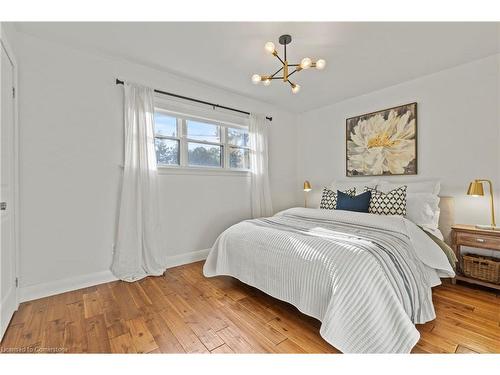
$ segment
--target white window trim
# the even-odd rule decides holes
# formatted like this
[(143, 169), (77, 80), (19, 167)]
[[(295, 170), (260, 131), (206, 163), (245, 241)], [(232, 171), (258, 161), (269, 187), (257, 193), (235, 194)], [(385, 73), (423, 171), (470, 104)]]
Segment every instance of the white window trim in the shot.
[[(192, 175), (215, 176), (242, 177), (251, 177), (251, 170), (246, 170), (232, 169), (228, 170), (220, 168), (216, 168), (204, 167), (200, 168), (192, 167), (185, 168), (177, 166), (167, 166), (157, 165), (158, 175)], [(123, 171), (124, 165), (120, 163), (119, 169)]]
[(251, 173), (249, 170), (231, 169), (204, 167), (199, 168), (195, 167), (184, 167), (174, 166), (158, 165), (158, 175), (193, 175), (216, 176), (243, 177), (250, 177)]
[[(174, 165), (158, 164), (158, 173), (161, 175), (206, 175), (210, 176), (217, 175), (221, 175), (237, 177), (249, 177), (251, 172), (250, 169), (229, 168), (229, 150), (231, 147), (250, 150), (250, 148), (233, 145), (226, 142), (227, 138), (227, 128), (239, 128), (248, 129), (247, 121), (242, 121), (244, 124), (215, 119), (204, 116), (191, 115), (174, 110), (170, 110), (161, 102), (155, 102), (155, 109), (173, 117), (177, 117), (177, 137), (166, 136), (156, 137), (154, 138), (164, 138), (179, 141), (179, 165)], [(192, 166), (188, 165), (188, 153), (187, 148), (189, 142), (199, 143), (218, 146), (222, 146), (223, 154), (221, 155), (222, 167), (216, 167)], [(220, 143), (203, 141), (187, 138), (187, 120), (198, 121), (219, 126), (220, 132)]]

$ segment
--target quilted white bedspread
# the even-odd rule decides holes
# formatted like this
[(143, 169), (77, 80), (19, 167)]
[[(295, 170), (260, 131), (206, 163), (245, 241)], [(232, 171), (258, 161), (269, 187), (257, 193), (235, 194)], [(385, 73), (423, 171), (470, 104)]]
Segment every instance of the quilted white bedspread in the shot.
[(249, 220), (234, 225), (221, 234), (214, 245), (204, 265), (204, 276), (230, 275), (279, 299), (291, 303), (304, 313), (322, 321), (320, 333), (325, 340), (344, 353), (409, 353), (420, 337), (414, 324), (426, 322), (435, 318), (431, 295), (431, 287), (439, 283), (439, 276), (454, 276), (454, 272), (442, 250), (420, 229), (403, 217), (377, 215), (344, 211), (292, 208), (268, 218)]

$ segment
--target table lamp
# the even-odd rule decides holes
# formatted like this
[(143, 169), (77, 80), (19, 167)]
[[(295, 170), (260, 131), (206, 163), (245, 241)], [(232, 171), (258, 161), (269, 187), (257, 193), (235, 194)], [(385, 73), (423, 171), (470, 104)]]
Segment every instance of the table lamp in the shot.
[(495, 221), (495, 216), (494, 203), (493, 190), (492, 181), (485, 179), (476, 179), (470, 183), (467, 193), (467, 195), (475, 196), (476, 197), (480, 196), (484, 196), (483, 182), (487, 182), (489, 184), (490, 196), (491, 220), (491, 225), (476, 225), (476, 228), (481, 229), (500, 230), (500, 227), (497, 227)]
[(303, 185), (304, 195), (304, 207), (307, 207), (307, 193), (311, 191), (312, 189), (310, 182), (306, 180)]

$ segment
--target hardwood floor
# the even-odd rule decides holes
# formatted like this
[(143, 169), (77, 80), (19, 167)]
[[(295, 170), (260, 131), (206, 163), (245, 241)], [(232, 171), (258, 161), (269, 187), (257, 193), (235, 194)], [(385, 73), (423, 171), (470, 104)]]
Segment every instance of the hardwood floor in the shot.
[[(292, 306), (271, 297), (230, 277), (204, 278), (201, 273), (202, 261), (168, 270), (163, 277), (150, 277), (134, 283), (113, 282), (24, 303), (15, 314), (0, 346), (0, 352), (138, 353), (339, 353), (336, 349), (323, 340), (319, 334), (320, 322), (299, 312)], [(500, 294), (468, 286), (447, 284), (434, 289), (433, 295), (437, 316), (436, 320), (417, 327), (421, 333), (421, 339), (414, 349), (414, 353), (500, 353)]]

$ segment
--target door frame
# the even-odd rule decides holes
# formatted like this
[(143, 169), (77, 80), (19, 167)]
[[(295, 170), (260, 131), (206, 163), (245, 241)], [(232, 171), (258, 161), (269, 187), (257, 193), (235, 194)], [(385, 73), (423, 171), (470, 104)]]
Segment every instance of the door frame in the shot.
[[(16, 311), (18, 307), (20, 295), (19, 291), (20, 277), (20, 219), (19, 221), (20, 214), (19, 210), (20, 206), (19, 194), (20, 190), (19, 149), (20, 149), (19, 144), (20, 140), (19, 133), (19, 108), (18, 71), (18, 65), (12, 48), (8, 40), (1, 24), (0, 25), (0, 48), (3, 48), (7, 55), (13, 66), (13, 80), (14, 96), (13, 100), (14, 104), (13, 133), (13, 146), (14, 158), (13, 162), (14, 172), (14, 181), (12, 181), (13, 203), (13, 211), (14, 239), (13, 243), (15, 255), (15, 268), (14, 272), (17, 280), (17, 284), (15, 290), (15, 297)], [(5, 332), (0, 332), (0, 340), (1, 338)]]

